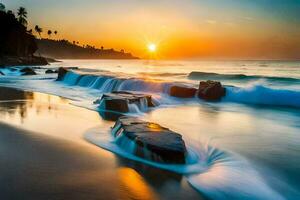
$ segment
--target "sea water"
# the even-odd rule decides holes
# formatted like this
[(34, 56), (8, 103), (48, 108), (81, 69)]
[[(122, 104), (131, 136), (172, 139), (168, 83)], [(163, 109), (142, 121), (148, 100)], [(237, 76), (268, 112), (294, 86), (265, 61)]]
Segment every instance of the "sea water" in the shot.
[[(189, 182), (194, 188), (212, 199), (300, 199), (300, 175), (299, 171), (300, 157), (300, 62), (274, 61), (182, 61), (108, 60), (65, 60), (60, 63), (56, 63), (45, 68), (66, 67), (77, 67), (86, 74), (68, 73), (62, 82), (55, 81), (55, 75), (46, 75), (41, 68), (38, 75), (23, 77), (15, 73), (4, 72), (9, 76), (0, 77), (0, 85), (48, 93), (66, 97), (74, 100), (73, 104), (97, 111), (97, 106), (92, 103), (105, 92), (124, 90), (133, 91), (151, 94), (159, 106), (153, 109), (140, 109), (136, 107), (132, 110), (133, 114), (148, 121), (153, 121), (181, 134), (188, 145), (194, 152), (199, 161), (197, 170), (180, 171), (180, 166), (162, 166), (139, 159), (115, 145), (114, 140), (110, 135), (107, 127), (90, 130), (85, 133), (87, 139), (91, 142), (127, 158), (180, 173), (184, 173)], [(188, 99), (180, 99), (168, 96), (168, 90), (173, 84), (186, 85), (197, 87), (200, 80), (220, 80), (227, 90), (227, 95), (220, 102), (212, 103), (203, 101), (196, 98)], [(131, 143), (127, 148), (134, 148)]]

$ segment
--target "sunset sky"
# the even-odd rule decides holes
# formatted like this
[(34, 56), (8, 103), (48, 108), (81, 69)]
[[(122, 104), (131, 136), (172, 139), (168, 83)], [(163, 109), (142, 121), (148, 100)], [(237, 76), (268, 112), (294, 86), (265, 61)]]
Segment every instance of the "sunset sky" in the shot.
[(89, 44), (98, 47), (113, 48), (118, 50), (122, 49), (141, 57), (148, 57), (147, 44), (152, 43), (157, 44), (157, 57), (171, 59), (190, 58), (245, 59), (300, 59), (300, 0), (180, 0), (112, 0), (108, 1), (102, 0), (2, 0), (8, 9), (16, 10), (20, 6), (24, 6), (28, 11), (29, 26), (32, 27), (37, 24), (45, 31), (49, 29), (59, 31), (57, 38), (78, 41), (82, 44)]

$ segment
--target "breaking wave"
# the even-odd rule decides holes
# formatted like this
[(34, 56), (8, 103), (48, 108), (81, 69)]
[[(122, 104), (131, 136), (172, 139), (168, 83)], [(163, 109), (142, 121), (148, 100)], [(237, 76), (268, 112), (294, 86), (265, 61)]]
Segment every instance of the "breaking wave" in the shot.
[(295, 82), (300, 83), (300, 79), (295, 78), (283, 77), (263, 76), (259, 75), (255, 75), (235, 74), (222, 74), (206, 72), (197, 72), (193, 71), (195, 72), (191, 72), (188, 76), (189, 79), (196, 80), (207, 80), (211, 79), (216, 80), (233, 80), (250, 81), (254, 81), (262, 79), (269, 81), (278, 82), (285, 82), (287, 83), (291, 82)]
[[(125, 78), (120, 77), (104, 75), (98, 75), (82, 74), (75, 72), (69, 71), (63, 79), (63, 83), (70, 86), (77, 86), (89, 88), (98, 90), (102, 93), (117, 91), (134, 91), (147, 93), (151, 93), (168, 94), (171, 86), (176, 85), (180, 85), (183, 83), (177, 82), (170, 82), (144, 79), (123, 77)], [(263, 105), (274, 106), (283, 106), (300, 108), (300, 91), (283, 89), (277, 89), (265, 86), (262, 84), (257, 84), (247, 87), (240, 87), (226, 86), (227, 91), (226, 96), (221, 100), (227, 102), (231, 102), (247, 104)], [(159, 102), (162, 104), (169, 104), (175, 101), (170, 101), (170, 98), (174, 99), (173, 97), (169, 97), (164, 99), (165, 102)], [(287, 80), (289, 78), (284, 78)]]
[(281, 89), (277, 89), (266, 87), (262, 85), (253, 85), (253, 86), (241, 88), (242, 87), (227, 87), (227, 91), (226, 95), (223, 100), (225, 101), (241, 103), (248, 104), (267, 105), (270, 106), (283, 106), (300, 108), (300, 91), (296, 91)]

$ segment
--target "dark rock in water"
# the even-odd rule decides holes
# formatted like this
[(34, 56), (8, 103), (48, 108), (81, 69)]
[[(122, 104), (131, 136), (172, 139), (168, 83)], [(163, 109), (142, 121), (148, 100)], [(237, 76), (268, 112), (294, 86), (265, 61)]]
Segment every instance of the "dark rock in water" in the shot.
[(32, 68), (26, 67), (20, 70), (21, 73), (22, 71), (22, 75), (36, 75), (36, 73)]
[(47, 69), (45, 72), (46, 74), (57, 73), (56, 70)]
[(125, 113), (129, 112), (129, 106), (134, 104), (140, 108), (142, 109), (145, 107), (154, 107), (155, 105), (152, 99), (151, 95), (133, 93), (124, 91), (117, 91), (115, 92), (103, 94), (101, 98), (95, 101), (94, 103), (99, 104), (100, 109), (118, 112)]
[(63, 80), (65, 75), (66, 75), (68, 71), (69, 70), (63, 67), (60, 67), (58, 70), (58, 76), (56, 80), (58, 81), (62, 81)]
[(133, 141), (136, 146), (133, 150), (132, 154), (133, 153), (137, 156), (153, 161), (162, 163), (173, 164), (184, 164), (187, 151), (183, 140), (181, 135), (172, 131), (167, 128), (163, 127), (156, 123), (146, 122), (133, 117), (122, 117), (118, 119), (115, 125), (112, 129), (112, 133), (116, 139), (117, 144), (126, 150), (126, 146), (123, 144), (129, 144), (123, 141), (128, 140)]
[(197, 89), (185, 86), (172, 86), (170, 89), (170, 93), (169, 91), (170, 96), (178, 97), (183, 98), (191, 98), (195, 96)]
[(220, 82), (214, 81), (210, 81), (211, 80), (207, 81), (201, 81), (199, 87), (198, 93), (198, 97), (207, 100), (212, 100), (210, 101), (216, 100), (220, 100), (226, 93), (226, 89), (222, 86)]
[(0, 75), (6, 75), (1, 71), (0, 71)]

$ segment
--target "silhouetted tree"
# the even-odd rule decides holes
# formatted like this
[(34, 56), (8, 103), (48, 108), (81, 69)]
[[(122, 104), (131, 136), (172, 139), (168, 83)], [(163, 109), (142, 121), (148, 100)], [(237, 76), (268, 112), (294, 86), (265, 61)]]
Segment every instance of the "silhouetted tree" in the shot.
[(49, 29), (47, 33), (49, 37), (50, 39), (51, 37), (52, 31), (50, 30)]
[(7, 13), (9, 15), (13, 15), (15, 18), (15, 16), (12, 10), (8, 10)]
[(7, 56), (21, 56), (23, 57), (28, 56), (32, 56), (37, 49), (37, 47), (34, 36), (29, 33), (26, 28), (21, 22), (23, 21), (18, 19), (20, 18), (16, 18), (12, 11), (5, 12), (1, 11), (0, 12), (0, 23), (1, 27), (0, 36), (0, 58), (2, 55)]
[(1, 3), (0, 4), (0, 11), (5, 11), (5, 5)]
[(105, 47), (101, 46), (101, 50), (104, 50), (104, 48)]
[(20, 7), (18, 10), (17, 14), (18, 16), (18, 20), (20, 23), (26, 27), (27, 25), (27, 14), (28, 14), (25, 8), (24, 7)]
[(41, 39), (41, 33), (43, 32), (42, 28), (37, 25), (35, 26), (35, 30), (39, 35)]

